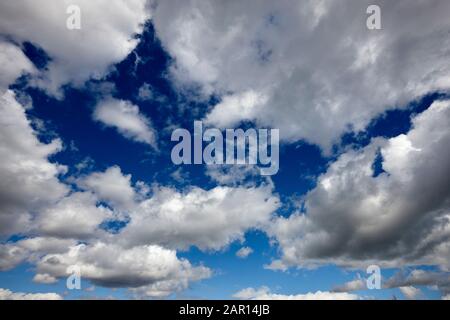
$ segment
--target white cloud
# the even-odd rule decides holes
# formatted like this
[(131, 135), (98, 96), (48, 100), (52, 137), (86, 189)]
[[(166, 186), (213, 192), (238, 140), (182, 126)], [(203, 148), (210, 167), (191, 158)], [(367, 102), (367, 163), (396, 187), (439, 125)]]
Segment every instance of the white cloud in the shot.
[(305, 139), (326, 149), (351, 126), (355, 130), (362, 130), (373, 117), (387, 109), (402, 106), (429, 92), (450, 89), (448, 57), (450, 53), (450, 43), (448, 38), (450, 3), (445, 0), (429, 2), (404, 0), (394, 1), (378, 1), (382, 11), (382, 30), (367, 30), (366, 25), (366, 10), (372, 1), (310, 1), (260, 1), (257, 7), (249, 2), (175, 0), (159, 2), (152, 19), (162, 44), (175, 60), (171, 75), (182, 84), (198, 83), (208, 95), (213, 92), (225, 96), (207, 117), (208, 121), (226, 127), (241, 120), (255, 120), (259, 125), (280, 128), (281, 137), (290, 141)]
[[(61, 1), (43, 0), (38, 2), (31, 0), (19, 0), (17, 1), (0, 3), (0, 33), (4, 34), (18, 42), (29, 41), (44, 49), (51, 59), (47, 70), (33, 80), (36, 85), (44, 88), (53, 94), (59, 94), (60, 86), (69, 83), (78, 86), (82, 85), (89, 77), (100, 78), (112, 64), (119, 62), (127, 56), (137, 44), (137, 40), (134, 35), (141, 32), (143, 24), (150, 16), (146, 0), (105, 0), (93, 1), (85, 0)], [(69, 4), (78, 5), (81, 10), (81, 30), (70, 30), (66, 28), (66, 19), (70, 16), (65, 12)]]
[(57, 282), (57, 279), (54, 277), (48, 274), (36, 274), (33, 278), (33, 282), (45, 284), (52, 284)]
[(48, 157), (61, 149), (61, 142), (57, 139), (48, 144), (39, 143), (27, 119), (23, 107), (16, 101), (14, 93), (8, 90), (0, 99), (0, 155), (1, 159), (0, 166), (0, 234), (11, 234), (22, 231), (26, 231), (30, 226), (31, 212), (37, 212), (42, 208), (56, 201), (67, 192), (67, 187), (58, 182), (57, 175), (65, 171), (65, 167), (48, 162)]
[(125, 136), (127, 138), (139, 142), (145, 143), (150, 145), (156, 147), (155, 133), (152, 127), (149, 119), (140, 113), (138, 106), (136, 106), (127, 101), (108, 98), (99, 102), (96, 107), (93, 115), (94, 119), (103, 123), (104, 125), (116, 128), (118, 132)]
[(16, 80), (21, 74), (26, 73), (30, 73), (34, 71), (33, 65), (23, 53), (20, 48), (10, 43), (0, 41), (0, 64), (2, 67), (2, 73), (0, 76), (0, 95), (3, 95), (8, 86)]
[(121, 170), (117, 165), (109, 168), (104, 172), (95, 172), (77, 180), (77, 184), (82, 188), (93, 191), (101, 200), (106, 201), (115, 207), (121, 209), (133, 207), (136, 196), (136, 194), (131, 184), (131, 175), (126, 175), (122, 174)]
[(94, 284), (107, 287), (123, 287), (138, 288), (142, 290), (146, 287), (145, 293), (149, 296), (162, 296), (161, 292), (169, 281), (173, 284), (165, 291), (166, 295), (172, 293), (170, 289), (175, 290), (185, 289), (190, 281), (196, 281), (211, 276), (211, 271), (207, 268), (202, 266), (194, 267), (185, 259), (178, 259), (175, 251), (166, 249), (155, 245), (145, 245), (126, 248), (117, 245), (98, 242), (87, 245), (81, 244), (70, 247), (68, 251), (62, 254), (49, 254), (41, 258), (37, 265), (38, 274), (46, 274), (56, 278), (62, 278), (67, 276), (67, 267), (75, 265), (80, 268), (81, 278), (90, 281)]
[(241, 94), (225, 96), (220, 103), (216, 105), (212, 111), (208, 115), (205, 122), (212, 125), (218, 126), (222, 128), (227, 128), (231, 127), (241, 120), (244, 119), (254, 119), (261, 110), (257, 108), (262, 106), (266, 103), (268, 98), (260, 93), (250, 90)]
[(54, 293), (31, 293), (13, 292), (7, 289), (0, 288), (0, 300), (60, 300), (64, 299), (58, 294)]
[(257, 166), (253, 165), (227, 165), (208, 165), (206, 168), (205, 174), (213, 181), (219, 184), (224, 185), (242, 185), (248, 178), (252, 178), (250, 183), (254, 183), (257, 178), (260, 177), (260, 172)]
[(41, 256), (50, 253), (62, 253), (66, 251), (68, 247), (76, 244), (76, 241), (67, 239), (61, 239), (50, 237), (35, 237), (33, 238), (27, 238), (14, 243), (0, 244), (0, 271), (6, 271), (12, 269), (21, 263), (27, 261), (34, 264)]
[(173, 248), (184, 249), (195, 246), (203, 250), (219, 250), (235, 240), (242, 239), (246, 231), (253, 228), (260, 228), (269, 221), (273, 213), (279, 206), (279, 199), (272, 194), (272, 188), (268, 186), (246, 188), (242, 187), (233, 188), (227, 187), (217, 187), (210, 190), (205, 190), (195, 187), (185, 193), (181, 193), (173, 189), (161, 187), (153, 191), (152, 197), (142, 201), (134, 211), (129, 213), (131, 220), (122, 234), (122, 238), (126, 243), (135, 244), (156, 243)]
[(421, 290), (412, 286), (409, 286), (405, 287), (401, 287), (399, 288), (402, 293), (406, 299), (413, 300), (414, 300), (418, 299), (421, 295), (422, 294)]
[(96, 206), (97, 199), (93, 194), (86, 192), (75, 192), (59, 201), (54, 206), (49, 206), (41, 211), (35, 221), (36, 225), (36, 229), (39, 234), (62, 238), (86, 239), (92, 237), (98, 229), (98, 226), (105, 220), (113, 217), (113, 213), (108, 209), (102, 206)]
[(367, 285), (365, 280), (363, 279), (354, 279), (342, 285), (336, 286), (337, 287), (333, 288), (333, 292), (349, 292), (354, 291), (363, 290), (367, 289)]
[(248, 257), (252, 252), (253, 254), (253, 249), (249, 247), (242, 247), (236, 252), (236, 256), (242, 259), (244, 259)]
[(23, 249), (19, 247), (5, 244), (0, 244), (0, 271), (5, 271), (9, 270), (13, 268), (17, 265), (25, 260), (26, 256), (26, 251)]
[[(449, 270), (450, 244), (449, 240), (450, 230), (450, 160), (449, 146), (450, 142), (450, 101), (433, 102), (431, 107), (413, 119), (413, 129), (406, 134), (389, 139), (379, 138), (375, 139), (366, 147), (360, 150), (351, 150), (341, 155), (318, 180), (317, 187), (307, 194), (305, 198), (306, 213), (296, 213), (287, 218), (279, 217), (271, 226), (269, 231), (278, 241), (283, 252), (282, 261), (285, 265), (310, 265), (326, 263), (335, 263), (346, 266), (365, 266), (369, 263), (396, 267), (412, 264), (438, 265), (444, 270)], [(379, 149), (383, 158), (382, 167), (386, 172), (374, 177), (372, 166)]]
[(343, 292), (334, 292), (322, 291), (310, 292), (303, 294), (288, 295), (272, 293), (269, 288), (265, 287), (258, 288), (260, 289), (248, 288), (244, 289), (234, 294), (233, 297), (238, 299), (251, 300), (356, 300), (360, 298), (357, 295)]

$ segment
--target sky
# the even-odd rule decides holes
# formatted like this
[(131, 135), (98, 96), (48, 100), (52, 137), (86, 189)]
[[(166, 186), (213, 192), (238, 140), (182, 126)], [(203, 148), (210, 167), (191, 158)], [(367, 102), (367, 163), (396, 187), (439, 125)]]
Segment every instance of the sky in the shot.
[[(450, 299), (450, 60), (450, 3), (445, 0), (352, 1), (348, 0), (250, 1), (56, 0), (0, 2), (0, 299)], [(262, 175), (258, 164), (175, 164), (171, 156), (175, 144), (171, 133), (184, 128), (194, 136), (194, 121), (225, 134), (227, 129), (279, 129), (279, 160), (274, 175)], [(368, 28), (369, 6), (375, 4), (379, 10), (380, 28)], [(379, 270), (379, 287), (369, 288), (375, 274), (367, 272), (369, 265)]]

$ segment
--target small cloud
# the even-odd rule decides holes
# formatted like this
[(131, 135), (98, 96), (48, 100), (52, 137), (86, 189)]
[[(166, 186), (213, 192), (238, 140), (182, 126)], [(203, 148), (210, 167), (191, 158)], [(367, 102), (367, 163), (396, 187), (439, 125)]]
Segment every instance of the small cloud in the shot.
[(253, 249), (249, 247), (243, 247), (236, 252), (236, 256), (242, 259), (244, 259), (248, 257), (252, 252), (253, 254)]
[(286, 271), (288, 268), (286, 264), (281, 260), (275, 260), (268, 264), (264, 265), (264, 269), (275, 271)]
[(46, 273), (42, 274), (39, 273), (35, 275), (33, 279), (33, 282), (37, 283), (48, 284), (52, 284), (57, 282), (57, 279), (54, 277)]
[(108, 98), (98, 103), (96, 107), (93, 116), (94, 120), (101, 122), (106, 126), (115, 128), (120, 134), (129, 139), (139, 142), (148, 144), (152, 146), (156, 149), (156, 135), (149, 119), (140, 112), (138, 106), (134, 105), (128, 101), (113, 99), (115, 98)]
[(422, 294), (421, 290), (412, 286), (404, 286), (406, 287), (401, 287), (399, 288), (403, 295), (404, 295), (405, 299), (411, 300), (415, 300), (419, 298)]

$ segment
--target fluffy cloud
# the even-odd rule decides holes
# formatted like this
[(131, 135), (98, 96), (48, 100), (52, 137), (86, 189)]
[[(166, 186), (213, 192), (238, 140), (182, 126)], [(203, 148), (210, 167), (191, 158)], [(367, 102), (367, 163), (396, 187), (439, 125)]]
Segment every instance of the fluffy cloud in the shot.
[(31, 293), (13, 292), (7, 289), (4, 289), (0, 288), (0, 300), (60, 300), (64, 299), (58, 294), (54, 293)]
[(214, 92), (225, 96), (205, 119), (214, 124), (227, 127), (243, 120), (255, 120), (259, 124), (281, 129), (281, 137), (290, 141), (304, 139), (320, 145), (326, 149), (347, 129), (362, 130), (374, 116), (389, 108), (404, 105), (426, 93), (438, 90), (447, 90), (450, 86), (448, 57), (450, 53), (450, 43), (448, 38), (450, 3), (444, 0), (430, 2), (402, 0), (393, 2), (386, 0), (376, 1), (381, 8), (383, 30), (368, 30), (366, 26), (366, 10), (373, 1), (309, 1), (260, 1), (256, 7), (250, 2), (175, 0), (159, 2), (152, 20), (163, 45), (175, 59), (172, 69), (172, 76), (183, 84), (198, 83), (207, 94)]
[(211, 271), (207, 268), (202, 266), (194, 267), (185, 259), (178, 259), (175, 251), (152, 245), (136, 246), (132, 248), (123, 248), (118, 245), (96, 242), (89, 245), (80, 244), (70, 247), (68, 251), (62, 254), (50, 254), (43, 257), (37, 264), (37, 272), (57, 278), (67, 277), (67, 271), (70, 266), (77, 266), (80, 271), (81, 279), (90, 280), (93, 284), (109, 287), (126, 287), (139, 288), (143, 290), (142, 286), (147, 286), (145, 292), (149, 296), (161, 296), (163, 291), (167, 294), (176, 289), (185, 289), (191, 280), (199, 280), (211, 276)]
[(78, 180), (78, 185), (83, 188), (93, 191), (98, 197), (104, 201), (106, 201), (116, 208), (123, 209), (133, 207), (136, 196), (135, 190), (131, 187), (131, 175), (126, 175), (122, 174), (121, 169), (117, 166), (108, 168), (105, 172), (96, 172), (89, 175)]
[[(35, 84), (46, 89), (51, 93), (58, 94), (59, 87), (70, 82), (74, 85), (80, 85), (90, 77), (100, 78), (113, 63), (117, 63), (127, 56), (138, 42), (134, 35), (141, 32), (143, 24), (150, 16), (146, 0), (116, 0), (112, 1), (102, 0), (93, 2), (88, 0), (60, 1), (46, 0), (38, 2), (30, 0), (19, 0), (13, 2), (1, 2), (0, 7), (0, 33), (6, 35), (19, 43), (28, 41), (42, 48), (49, 56), (51, 60), (47, 68), (40, 76), (35, 78)], [(69, 16), (66, 12), (68, 5), (78, 5), (81, 10), (81, 30), (69, 30), (66, 26), (66, 20)]]
[(269, 288), (265, 287), (258, 288), (260, 289), (248, 288), (244, 289), (234, 294), (233, 297), (238, 299), (253, 300), (356, 300), (360, 298), (357, 295), (348, 293), (340, 292), (330, 292), (324, 291), (310, 292), (303, 294), (288, 295), (272, 293)]
[(99, 200), (111, 203), (115, 208), (125, 210), (129, 221), (126, 227), (121, 231), (119, 240), (126, 246), (132, 246), (146, 244), (157, 244), (178, 249), (187, 249), (191, 246), (196, 246), (203, 250), (219, 250), (235, 240), (241, 240), (247, 230), (255, 228), (263, 228), (270, 220), (274, 212), (279, 206), (279, 198), (272, 193), (273, 189), (270, 185), (230, 187), (222, 186), (207, 190), (195, 187), (182, 192), (172, 188), (161, 186), (155, 186), (146, 193), (134, 189), (131, 184), (131, 175), (123, 175), (119, 167), (110, 167), (104, 172), (94, 172), (78, 180), (78, 184), (88, 192), (93, 192)]
[(21, 74), (34, 71), (34, 68), (32, 64), (23, 53), (20, 48), (10, 43), (0, 41), (0, 64), (2, 67), (2, 73), (0, 77), (0, 94), (3, 95), (8, 86), (16, 80)]
[(345, 284), (337, 286), (331, 291), (335, 292), (349, 292), (354, 291), (363, 290), (367, 289), (367, 285), (365, 280), (363, 279), (357, 279), (350, 281), (345, 283)]
[(120, 100), (109, 98), (98, 103), (95, 109), (93, 116), (95, 120), (99, 121), (105, 125), (112, 127), (127, 138), (139, 142), (145, 143), (156, 147), (155, 134), (149, 119), (139, 112), (139, 108), (127, 101)]
[(48, 274), (36, 274), (33, 278), (33, 282), (45, 284), (49, 284), (56, 283), (58, 279)]
[(107, 208), (100, 206), (96, 206), (97, 200), (92, 193), (82, 192), (76, 192), (62, 199), (57, 203), (42, 210), (35, 220), (36, 226), (36, 231), (38, 234), (62, 238), (66, 238), (85, 239), (93, 236), (98, 227), (103, 221), (113, 217), (113, 213)]
[[(318, 180), (317, 187), (307, 194), (305, 198), (306, 213), (296, 213), (287, 218), (279, 217), (268, 232), (276, 237), (282, 250), (282, 262), (286, 265), (301, 265), (328, 263), (335, 263), (346, 266), (363, 266), (370, 262), (397, 267), (410, 264), (419, 264), (438, 265), (445, 270), (449, 270), (450, 244), (450, 179), (450, 151), (447, 147), (450, 143), (450, 101), (440, 101), (434, 103), (430, 108), (413, 119), (413, 129), (407, 134), (388, 139), (378, 138), (361, 150), (351, 150), (341, 155)], [(382, 167), (385, 172), (374, 177), (372, 165), (379, 151), (382, 157)]]
[(21, 231), (26, 231), (29, 227), (29, 222), (32, 216), (31, 212), (37, 212), (44, 207), (55, 202), (67, 193), (67, 187), (58, 182), (57, 175), (65, 171), (65, 167), (48, 162), (48, 157), (61, 149), (61, 142), (57, 139), (48, 144), (40, 143), (30, 125), (23, 108), (16, 100), (14, 94), (8, 90), (0, 99), (0, 155), (2, 160), (0, 164), (0, 234), (11, 234)]
[(129, 244), (136, 244), (155, 243), (173, 248), (186, 249), (193, 245), (203, 250), (218, 250), (235, 240), (241, 239), (247, 230), (264, 226), (270, 219), (273, 213), (279, 206), (279, 199), (272, 194), (272, 188), (267, 186), (259, 187), (239, 187), (235, 188), (225, 187), (217, 187), (210, 190), (205, 190), (198, 188), (193, 188), (184, 194), (173, 189), (161, 187), (154, 191), (152, 197), (140, 202), (138, 206), (130, 215), (131, 220), (122, 234), (122, 238)]
[(75, 245), (76, 241), (68, 239), (61, 239), (50, 237), (35, 237), (21, 240), (17, 242), (13, 243), (0, 244), (0, 271), (4, 271), (12, 269), (21, 263), (27, 261), (34, 264), (43, 255), (51, 253), (61, 253), (66, 252), (68, 247)]
[(410, 300), (414, 300), (418, 299), (421, 295), (422, 294), (421, 290), (416, 288), (412, 286), (408, 286), (406, 287), (401, 287), (399, 288), (402, 293), (406, 299)]

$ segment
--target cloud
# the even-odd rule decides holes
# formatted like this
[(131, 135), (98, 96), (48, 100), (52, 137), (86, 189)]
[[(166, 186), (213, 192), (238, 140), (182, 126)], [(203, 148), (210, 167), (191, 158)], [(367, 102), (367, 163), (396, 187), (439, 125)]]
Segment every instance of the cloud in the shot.
[[(443, 298), (450, 290), (450, 276), (448, 272), (444, 272), (428, 271), (420, 269), (415, 269), (408, 271), (403, 269), (396, 272), (392, 277), (382, 280), (382, 289), (391, 289), (398, 288), (402, 293), (406, 299), (418, 299), (424, 297), (422, 292), (417, 286), (425, 286), (434, 290), (439, 290)], [(358, 278), (334, 287), (332, 292), (350, 292), (362, 290), (367, 290), (366, 280), (362, 278), (361, 279), (358, 273)]]
[(359, 299), (358, 295), (341, 292), (332, 292), (322, 291), (310, 292), (303, 294), (288, 295), (272, 293), (269, 288), (265, 287), (258, 288), (260, 289), (248, 288), (244, 289), (234, 294), (233, 298), (248, 300), (355, 300)]
[(36, 274), (33, 278), (33, 282), (45, 284), (52, 284), (57, 282), (57, 279), (54, 277), (48, 274)]
[(203, 279), (211, 276), (211, 271), (207, 268), (202, 266), (194, 267), (185, 259), (178, 259), (175, 251), (166, 249), (155, 245), (146, 245), (124, 248), (116, 244), (96, 242), (88, 245), (81, 244), (70, 247), (67, 252), (60, 254), (49, 254), (42, 257), (36, 266), (38, 274), (45, 274), (57, 278), (67, 277), (67, 270), (69, 266), (77, 266), (80, 270), (81, 279), (90, 280), (93, 284), (108, 287), (118, 287), (139, 288), (143, 290), (142, 286), (147, 286), (146, 295), (151, 296), (160, 296), (164, 286), (171, 282), (171, 286), (165, 290), (166, 294), (172, 293), (170, 289), (185, 289), (190, 281)]
[(0, 3), (0, 33), (7, 36), (18, 43), (28, 41), (40, 47), (48, 54), (51, 59), (46, 69), (33, 79), (34, 85), (44, 88), (51, 94), (60, 95), (60, 86), (69, 83), (78, 87), (91, 77), (101, 78), (111, 65), (124, 59), (134, 48), (138, 41), (134, 36), (142, 31), (144, 22), (151, 16), (146, 0), (116, 0), (112, 1), (102, 0), (93, 2), (88, 0), (75, 0), (70, 2), (71, 5), (79, 5), (81, 12), (81, 30), (69, 30), (66, 26), (66, 20), (69, 16), (66, 12), (69, 3), (62, 1), (43, 0), (38, 3), (31, 0), (18, 0), (13, 3), (5, 2)]
[(12, 44), (7, 42), (2, 42), (0, 39), (0, 65), (2, 65), (2, 73), (0, 76), (0, 95), (3, 95), (10, 84), (12, 84), (21, 74), (30, 73), (35, 71), (33, 65), (23, 53), (20, 48)]
[(236, 252), (236, 256), (242, 259), (244, 259), (248, 257), (252, 252), (253, 254), (253, 249), (249, 247), (242, 247)]
[(143, 101), (150, 100), (151, 100), (154, 98), (154, 94), (150, 85), (151, 84), (145, 83), (139, 88), (138, 94), (138, 98)]
[(367, 289), (367, 285), (365, 280), (363, 279), (357, 279), (350, 281), (345, 283), (345, 284), (337, 286), (331, 291), (335, 292), (349, 292), (354, 291), (363, 290)]
[(409, 286), (405, 287), (401, 287), (399, 288), (402, 293), (406, 299), (411, 300), (415, 300), (419, 298), (422, 294), (421, 290), (416, 288), (412, 286)]
[(27, 261), (31, 263), (35, 263), (43, 255), (50, 253), (62, 253), (66, 251), (68, 247), (76, 244), (76, 241), (68, 239), (60, 239), (52, 237), (39, 237), (27, 238), (14, 243), (10, 243), (0, 244), (0, 271), (6, 271), (12, 269), (21, 263)]
[(0, 300), (60, 300), (64, 299), (58, 294), (54, 293), (31, 293), (13, 292), (7, 289), (0, 288)]
[(202, 250), (218, 250), (223, 248), (231, 242), (242, 238), (248, 229), (260, 228), (269, 221), (273, 213), (279, 206), (279, 198), (272, 194), (272, 188), (267, 186), (259, 187), (218, 187), (208, 190), (195, 187), (183, 194), (171, 188), (161, 187), (155, 189), (151, 197), (140, 202), (134, 211), (129, 213), (131, 220), (122, 233), (122, 238), (126, 243), (135, 245), (137, 244), (154, 243), (178, 249), (187, 249), (191, 246), (196, 246)]
[(179, 191), (173, 188), (155, 185), (151, 190), (145, 185), (139, 187), (137, 183), (135, 188), (149, 189), (143, 193), (131, 186), (131, 176), (123, 174), (119, 167), (110, 167), (104, 172), (93, 172), (79, 179), (78, 184), (88, 192), (93, 192), (98, 199), (112, 204), (114, 209), (125, 211), (129, 222), (120, 234), (120, 241), (126, 246), (132, 246), (146, 244), (157, 244), (176, 249), (187, 249), (191, 246), (196, 246), (203, 250), (218, 250), (223, 248), (233, 241), (242, 239), (247, 229), (262, 228), (271, 218), (273, 213), (279, 206), (279, 198), (272, 193), (273, 189), (270, 185), (230, 187), (220, 186), (208, 190), (196, 187), (191, 187), (184, 191)]
[(0, 123), (0, 156), (2, 160), (0, 164), (0, 234), (6, 235), (28, 230), (32, 212), (37, 212), (42, 208), (56, 201), (67, 193), (68, 188), (57, 180), (57, 175), (65, 172), (66, 167), (49, 162), (48, 157), (57, 152), (61, 149), (61, 140), (55, 139), (49, 145), (39, 142), (27, 119), (23, 108), (16, 100), (14, 93), (9, 90), (0, 97), (0, 112), (1, 116)]
[(439, 90), (448, 90), (450, 86), (448, 57), (450, 53), (450, 43), (448, 38), (450, 3), (445, 0), (429, 2), (403, 0), (397, 1), (377, 1), (381, 8), (382, 30), (368, 30), (366, 26), (366, 10), (372, 1), (283, 1), (260, 1), (257, 7), (248, 2), (197, 1), (159, 1), (153, 14), (153, 23), (163, 46), (174, 59), (170, 73), (180, 86), (195, 84), (200, 86), (206, 95), (213, 93), (224, 97), (205, 118), (212, 123), (227, 127), (238, 124), (239, 120), (255, 120), (258, 125), (280, 128), (281, 139), (292, 141), (303, 139), (321, 146), (326, 150), (347, 130), (364, 130), (369, 121), (387, 109), (406, 105), (422, 95)]
[(127, 138), (135, 141), (148, 144), (156, 148), (155, 133), (148, 118), (141, 114), (138, 107), (127, 101), (108, 98), (98, 103), (95, 109), (93, 116), (94, 120), (98, 121), (107, 126), (114, 127), (121, 134)]
[(123, 209), (133, 207), (136, 196), (135, 191), (131, 185), (131, 175), (126, 175), (122, 174), (121, 170), (117, 165), (109, 168), (104, 172), (95, 172), (79, 179), (78, 178), (77, 184), (82, 188), (93, 191), (101, 200), (106, 201), (116, 208)]
[(222, 128), (227, 128), (231, 127), (237, 123), (242, 119), (254, 119), (259, 111), (258, 107), (265, 104), (267, 100), (267, 97), (260, 93), (250, 90), (240, 94), (225, 96), (220, 103), (216, 105), (212, 111), (208, 115), (205, 122), (207, 124), (218, 126)]
[[(282, 251), (282, 261), (286, 266), (295, 265), (300, 266), (333, 263), (343, 266), (363, 267), (374, 263), (384, 266), (397, 267), (416, 264), (437, 265), (448, 271), (450, 252), (450, 179), (450, 153), (448, 146), (450, 142), (450, 101), (436, 101), (429, 109), (413, 118), (413, 128), (406, 134), (389, 139), (376, 138), (364, 149), (347, 151), (339, 157), (318, 180), (316, 187), (305, 196), (305, 205), (306, 213), (296, 213), (287, 218), (280, 217), (273, 222), (269, 231), (277, 240)], [(382, 155), (382, 167), (385, 172), (374, 177), (372, 165), (378, 153)]]
[(59, 201), (55, 205), (47, 207), (40, 212), (35, 221), (38, 234), (62, 238), (86, 239), (92, 237), (98, 229), (98, 226), (104, 221), (113, 217), (113, 213), (107, 208), (96, 205), (97, 201), (93, 194), (86, 192), (75, 192)]
[(213, 181), (221, 185), (233, 185), (231, 186), (241, 185), (244, 183), (254, 183), (260, 175), (260, 172), (257, 166), (253, 165), (228, 165), (208, 165), (206, 168), (205, 174)]
[(383, 282), (383, 287), (388, 288), (413, 287), (421, 286), (434, 287), (441, 292), (442, 295), (448, 294), (450, 291), (450, 274), (447, 272), (439, 272), (427, 271), (419, 269), (414, 269), (409, 272), (400, 271), (390, 278)]

